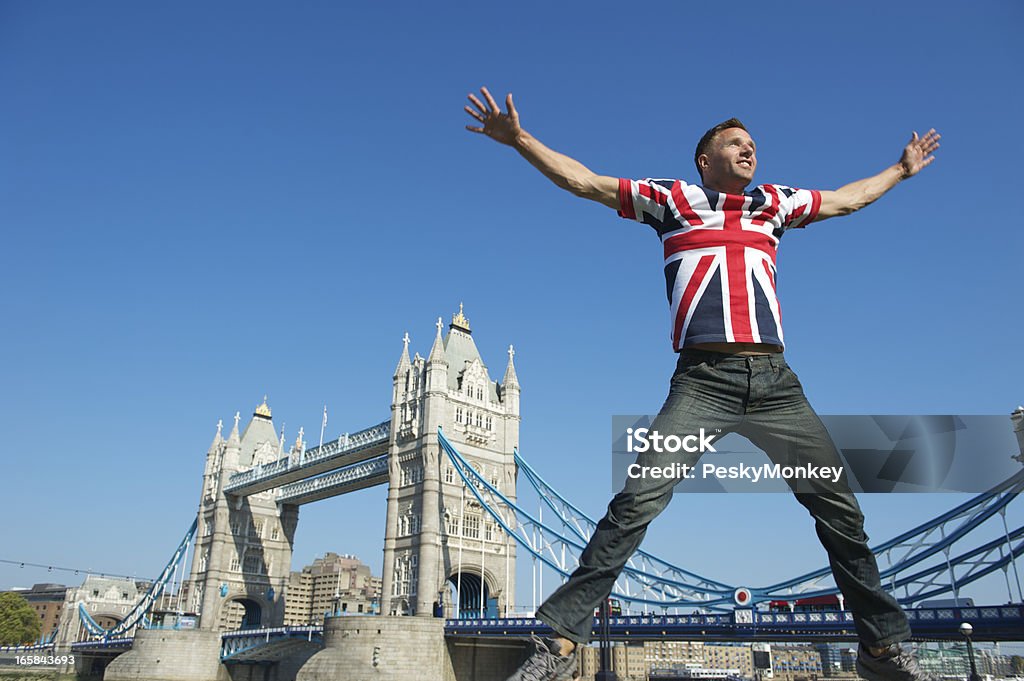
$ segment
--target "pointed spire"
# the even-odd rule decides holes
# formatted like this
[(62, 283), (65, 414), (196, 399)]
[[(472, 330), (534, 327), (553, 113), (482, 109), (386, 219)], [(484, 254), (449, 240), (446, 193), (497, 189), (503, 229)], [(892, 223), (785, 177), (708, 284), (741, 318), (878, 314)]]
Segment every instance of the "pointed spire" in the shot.
[(514, 348), (511, 344), (508, 349), (508, 363), (504, 377), (502, 382), (504, 387), (519, 386), (518, 380), (514, 365), (514, 359), (515, 352)]
[(410, 365), (410, 360), (408, 351), (410, 342), (410, 338), (408, 332), (404, 333), (403, 341), (404, 347), (399, 361), (395, 371), (395, 375), (396, 377), (404, 372)]
[(438, 317), (436, 324), (437, 332), (430, 354), (428, 357), (428, 363), (439, 362), (446, 362), (444, 354), (444, 346), (442, 336), (442, 329), (443, 325), (442, 318)]
[(234, 419), (234, 425), (228, 439), (229, 444), (240, 445), (239, 425), (240, 419), (240, 412), (236, 412)]
[(223, 441), (222, 431), (223, 425), (222, 419), (217, 421), (217, 430), (214, 438), (211, 444), (211, 450)]

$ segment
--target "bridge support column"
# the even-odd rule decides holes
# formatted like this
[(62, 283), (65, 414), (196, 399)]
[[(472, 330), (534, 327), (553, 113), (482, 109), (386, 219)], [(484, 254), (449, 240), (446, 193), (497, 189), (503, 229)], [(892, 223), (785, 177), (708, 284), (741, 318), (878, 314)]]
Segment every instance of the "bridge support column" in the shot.
[(444, 620), (439, 618), (387, 616), (347, 616), (326, 619), (324, 631), (324, 649), (308, 660), (298, 673), (296, 681), (408, 681), (412, 679), (429, 679), (433, 681), (456, 681), (444, 636)]
[(104, 673), (104, 681), (228, 681), (227, 671), (220, 661), (221, 637), (220, 632), (197, 630), (169, 630), (149, 629), (136, 632), (131, 650), (115, 658), (107, 667)]

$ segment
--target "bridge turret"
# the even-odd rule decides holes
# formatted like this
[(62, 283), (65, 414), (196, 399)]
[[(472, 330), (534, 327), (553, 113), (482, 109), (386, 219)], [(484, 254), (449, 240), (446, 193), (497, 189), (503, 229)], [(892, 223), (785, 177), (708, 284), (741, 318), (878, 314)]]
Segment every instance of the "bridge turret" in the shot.
[(217, 428), (215, 436), (207, 453), (211, 453), (218, 449), (220, 444), (225, 440), (222, 435), (223, 421), (219, 419), (217, 423)]
[(222, 452), (224, 443), (224, 439), (222, 435), (223, 421), (218, 419), (216, 434), (207, 452), (204, 473), (204, 485), (209, 477), (215, 477), (220, 463), (220, 456)]
[(241, 442), (239, 432), (240, 411), (235, 413), (234, 420), (234, 425), (225, 444), (224, 453), (222, 459), (221, 472), (223, 479), (223, 483), (227, 483), (227, 477), (239, 469), (239, 462), (241, 450)]
[(1020, 456), (1024, 458), (1024, 406), (1019, 406), (1011, 415), (1011, 420), (1014, 425), (1014, 429), (1018, 442), (1020, 450)]
[(392, 404), (395, 405), (405, 401), (405, 397), (411, 387), (410, 373), (411, 365), (408, 348), (410, 341), (409, 334), (406, 332), (403, 338), (403, 350), (393, 376), (393, 397)]
[[(518, 444), (519, 385), (514, 368), (506, 371), (507, 390), (491, 379), (472, 335), (470, 324), (461, 305), (444, 336), (440, 319), (428, 358), (415, 357), (403, 378), (396, 370), (389, 463), (389, 492), (384, 554), (382, 613), (432, 616), (438, 601), (449, 612), (478, 610), (511, 602), (514, 592), (514, 574), (506, 575), (506, 565), (514, 565), (514, 548), (500, 532), (500, 528), (476, 508), (463, 507), (461, 481), (437, 443), (437, 432), (439, 427), (504, 494), (515, 497), (515, 466), (511, 448)], [(457, 584), (462, 585), (461, 604), (455, 606), (452, 592)], [(402, 358), (398, 366), (405, 371)]]
[(211, 631), (237, 628), (242, 622), (247, 626), (278, 626), (284, 619), (283, 594), (287, 584), (298, 511), (297, 506), (277, 503), (274, 490), (229, 495), (224, 492), (231, 476), (241, 470), (273, 464), (280, 458), (282, 447), (274, 428), (271, 410), (265, 396), (240, 434), (240, 412), (235, 414), (233, 428), (224, 441), (221, 423), (207, 456), (207, 476), (199, 509), (198, 530), (189, 586), (189, 607), (200, 614), (200, 628)]
[(520, 387), (513, 360), (515, 353), (514, 347), (511, 344), (508, 349), (508, 362), (501, 386), (501, 396), (507, 412), (518, 417), (519, 415), (519, 405)]
[(437, 332), (429, 355), (427, 359), (426, 376), (426, 393), (436, 393), (446, 391), (447, 387), (449, 364), (445, 354), (445, 344), (442, 338), (442, 320), (439, 316), (436, 324)]

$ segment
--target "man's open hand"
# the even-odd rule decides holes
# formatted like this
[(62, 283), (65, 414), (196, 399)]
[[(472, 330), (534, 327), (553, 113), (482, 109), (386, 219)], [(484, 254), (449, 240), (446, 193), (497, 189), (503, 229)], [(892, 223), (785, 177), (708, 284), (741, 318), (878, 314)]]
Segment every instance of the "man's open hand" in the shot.
[(910, 141), (904, 149), (900, 162), (904, 177), (911, 177), (930, 164), (934, 159), (933, 153), (939, 146), (940, 135), (932, 128), (923, 137), (919, 137), (915, 131)]
[(480, 126), (466, 125), (467, 130), (485, 135), (503, 144), (512, 146), (521, 132), (518, 114), (514, 106), (511, 92), (507, 95), (506, 100), (507, 113), (502, 112), (489, 92), (486, 87), (481, 87), (481, 93), (486, 101), (486, 105), (472, 93), (467, 96), (473, 106), (464, 106), (465, 112), (484, 125)]

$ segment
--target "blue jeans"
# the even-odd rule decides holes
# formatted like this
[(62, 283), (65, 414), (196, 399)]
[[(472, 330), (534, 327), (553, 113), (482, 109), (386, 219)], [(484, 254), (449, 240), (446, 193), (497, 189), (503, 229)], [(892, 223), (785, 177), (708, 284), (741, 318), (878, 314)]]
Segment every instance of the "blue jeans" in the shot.
[[(681, 352), (666, 403), (651, 425), (651, 431), (682, 436), (699, 432), (736, 432), (744, 436), (780, 465), (842, 466), (842, 462), (826, 429), (808, 402), (798, 379), (780, 354), (745, 356), (696, 351)], [(626, 562), (639, 547), (650, 522), (668, 505), (673, 493), (674, 479), (628, 478), (623, 489), (613, 499), (580, 558), (579, 568), (539, 607), (537, 615), (563, 637), (581, 644), (590, 640), (595, 609), (607, 597)], [(861, 510), (844, 477), (839, 482), (799, 480), (790, 485), (797, 499), (815, 519), (817, 536), (827, 552), (835, 580), (845, 599), (845, 607), (853, 613), (859, 638), (864, 645), (882, 647), (911, 637), (907, 619), (895, 599), (882, 588), (874, 555), (868, 547)], [(636, 459), (641, 466), (665, 466), (674, 463), (695, 465), (701, 454), (653, 452), (651, 447)]]

